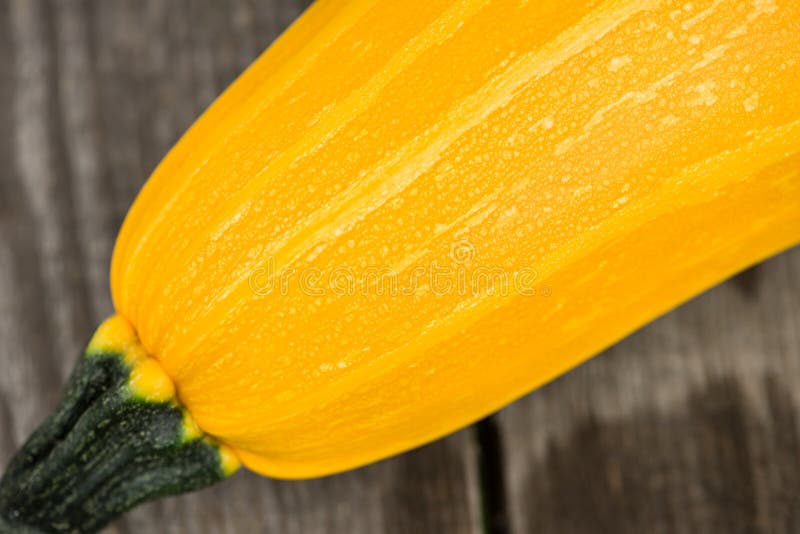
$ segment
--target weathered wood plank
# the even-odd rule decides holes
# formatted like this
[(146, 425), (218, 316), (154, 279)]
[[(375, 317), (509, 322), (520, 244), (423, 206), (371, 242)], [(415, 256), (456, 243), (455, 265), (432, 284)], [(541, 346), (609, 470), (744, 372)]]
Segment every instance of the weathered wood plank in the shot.
[[(115, 235), (132, 200), (153, 167), (186, 128), (226, 85), (299, 14), (307, 1), (125, 0), (63, 0), (58, 2), (9, 0), (0, 2), (0, 278), (0, 465), (5, 465), (15, 449), (57, 402), (61, 385), (94, 326), (112, 310), (108, 294), (108, 264)], [(244, 472), (216, 488), (143, 506), (109, 528), (108, 532), (218, 533), (222, 532), (343, 533), (373, 532), (468, 533), (480, 530), (476, 452), (473, 433), (468, 430), (411, 453), (346, 474), (313, 481), (273, 481)]]
[(629, 533), (760, 532), (800, 532), (800, 249), (796, 248), (712, 290), (657, 321), (582, 366), (500, 412), (499, 423), (503, 437), (509, 508), (514, 531), (562, 534), (600, 532)]

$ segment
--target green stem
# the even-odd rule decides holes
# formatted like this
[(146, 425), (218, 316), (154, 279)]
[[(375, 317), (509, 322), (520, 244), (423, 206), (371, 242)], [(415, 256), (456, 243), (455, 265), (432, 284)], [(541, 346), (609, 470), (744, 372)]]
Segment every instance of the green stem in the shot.
[(131, 368), (121, 353), (87, 353), (77, 365), (67, 386), (64, 397), (54, 413), (34, 433), (11, 461), (0, 483), (0, 533), (65, 532), (95, 532), (119, 515), (144, 501), (194, 490), (224, 479), (227, 475), (217, 443), (202, 434), (186, 435), (184, 410), (175, 401), (151, 402), (131, 394), (129, 383)]

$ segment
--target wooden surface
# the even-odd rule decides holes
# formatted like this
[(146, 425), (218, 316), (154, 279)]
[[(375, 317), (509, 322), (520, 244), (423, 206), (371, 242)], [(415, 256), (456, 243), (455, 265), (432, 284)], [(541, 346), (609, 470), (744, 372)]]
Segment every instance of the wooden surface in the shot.
[[(218, 487), (144, 506), (110, 527), (107, 532), (238, 533), (490, 533), (800, 532), (800, 250), (794, 249), (726, 283), (650, 325), (587, 364), (521, 400), (486, 422), (410, 453), (342, 475), (309, 481), (273, 481), (242, 472)], [(6, 463), (16, 448), (57, 402), (61, 386), (94, 326), (110, 312), (107, 268), (116, 232), (130, 203), (150, 171), (195, 116), (303, 9), (302, 0), (126, 0), (63, 1), (0, 0), (0, 466)]]

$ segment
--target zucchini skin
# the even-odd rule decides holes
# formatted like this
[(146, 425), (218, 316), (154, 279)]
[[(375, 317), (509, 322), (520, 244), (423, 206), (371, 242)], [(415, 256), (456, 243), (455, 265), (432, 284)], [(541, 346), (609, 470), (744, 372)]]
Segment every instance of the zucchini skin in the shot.
[(67, 385), (63, 399), (54, 412), (32, 435), (11, 461), (0, 483), (0, 533), (46, 532), (95, 532), (124, 512), (144, 501), (194, 490), (222, 480), (231, 473), (230, 460), (220, 445), (194, 427), (185, 411), (174, 398), (154, 400), (146, 399), (131, 386), (132, 371), (140, 364), (122, 347), (117, 351), (109, 351), (108, 343), (92, 343), (77, 364)]
[(398, 454), (473, 423), (570, 370), (665, 312), (743, 269), (800, 242), (800, 4), (795, 0), (535, 0), (319, 1), (205, 111), (152, 173), (122, 224), (112, 260), (111, 285), (115, 310), (132, 321), (144, 345), (176, 382), (182, 401), (200, 426), (231, 447), (249, 469), (270, 477), (292, 479), (329, 475)]

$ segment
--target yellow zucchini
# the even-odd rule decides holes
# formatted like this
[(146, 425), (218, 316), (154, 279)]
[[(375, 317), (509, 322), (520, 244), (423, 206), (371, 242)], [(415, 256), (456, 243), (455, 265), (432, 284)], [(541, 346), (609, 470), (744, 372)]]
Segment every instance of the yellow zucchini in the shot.
[(430, 441), (488, 414), (574, 366), (669, 309), (736, 272), (800, 241), (800, 3), (793, 0), (654, 0), (464, 1), (319, 0), (205, 112), (155, 170), (124, 221), (112, 261), (112, 293), (118, 317), (134, 330), (144, 352), (160, 366), (153, 384), (169, 376), (177, 403), (200, 429), (252, 470), (274, 477), (313, 477), (352, 468)]
[[(134, 325), (146, 349), (176, 382), (181, 399), (203, 429), (230, 444), (248, 467), (275, 477), (308, 477), (342, 470), (410, 448), (476, 420), (573, 366), (663, 312), (731, 274), (797, 242), (800, 237), (800, 125), (799, 4), (788, 0), (693, 2), (628, 0), (549, 2), (462, 1), (317, 3), (202, 116), (159, 166), (134, 205), (120, 235), (113, 261), (113, 293), (118, 312)], [(431, 287), (429, 275), (412, 282), (414, 270), (436, 266), (456, 273), (484, 268), (507, 276), (507, 294)], [(401, 292), (369, 290), (368, 269), (394, 273)], [(518, 271), (536, 279), (529, 289), (553, 292), (550, 296), (522, 294), (511, 280)], [(358, 286), (344, 295), (334, 287), (341, 271)], [(300, 277), (310, 271), (320, 275), (313, 292), (302, 289)], [(471, 265), (457, 264), (453, 247), (468, 248)], [(294, 272), (284, 291), (275, 280)]]

